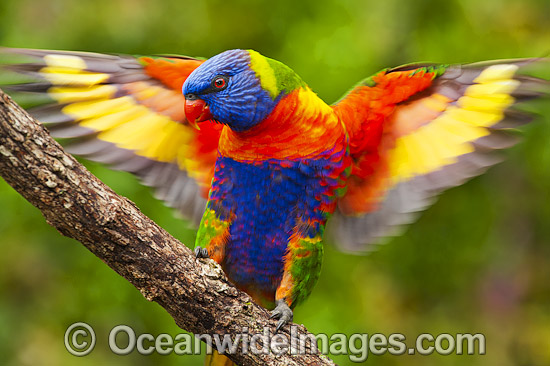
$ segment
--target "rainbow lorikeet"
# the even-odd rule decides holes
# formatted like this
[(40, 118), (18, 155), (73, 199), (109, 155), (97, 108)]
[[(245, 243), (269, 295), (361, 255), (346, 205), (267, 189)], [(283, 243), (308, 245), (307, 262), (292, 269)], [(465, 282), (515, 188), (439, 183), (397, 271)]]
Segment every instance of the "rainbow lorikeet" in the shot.
[(195, 255), (211, 258), (220, 264), (230, 280), (264, 306), (273, 309), (272, 316), (279, 319), (277, 329), (292, 319), (292, 308), (307, 298), (318, 278), (321, 267), (325, 229), (339, 247), (348, 252), (363, 252), (383, 238), (395, 234), (400, 227), (413, 221), (417, 212), (426, 209), (444, 189), (461, 184), (498, 161), (489, 152), (509, 146), (514, 140), (505, 131), (531, 119), (512, 107), (519, 99), (548, 95), (549, 81), (523, 75), (522, 70), (543, 61), (531, 59), (464, 65), (417, 64), (385, 69), (364, 80), (332, 106), (325, 103), (287, 66), (251, 50), (230, 50), (206, 60), (184, 57), (137, 57), (5, 48), (3, 52), (31, 57), (32, 61), (5, 66), (39, 80), (11, 85), (13, 91), (41, 93), (47, 100), (30, 112), (49, 127), (54, 136), (73, 139), (67, 148), (74, 153), (135, 174), (147, 185), (154, 187), (159, 198), (199, 224)]

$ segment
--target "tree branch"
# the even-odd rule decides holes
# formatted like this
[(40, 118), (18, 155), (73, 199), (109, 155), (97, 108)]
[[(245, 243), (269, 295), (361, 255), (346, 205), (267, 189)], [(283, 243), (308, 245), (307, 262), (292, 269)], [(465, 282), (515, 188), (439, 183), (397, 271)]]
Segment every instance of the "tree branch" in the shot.
[[(42, 212), (47, 222), (64, 235), (76, 239), (119, 274), (135, 286), (147, 300), (157, 302), (172, 316), (179, 327), (196, 334), (231, 334), (233, 339), (247, 327), (250, 335), (263, 333), (264, 328), (269, 328), (273, 334), (276, 323), (270, 319), (266, 310), (252, 302), (251, 298), (230, 284), (219, 266), (211, 260), (196, 260), (190, 250), (147, 217), (129, 200), (118, 195), (94, 176), (52, 139), (46, 129), (38, 123), (0, 90), (0, 175), (17, 191)], [(332, 361), (321, 355), (317, 355), (308, 343), (305, 349), (307, 354), (292, 355), (287, 352), (281, 355), (257, 353), (253, 352), (243, 353), (241, 347), (230, 358), (241, 365), (335, 365)], [(296, 326), (293, 335), (305, 337), (308, 333), (304, 326)], [(288, 337), (290, 333), (287, 326), (282, 334)]]

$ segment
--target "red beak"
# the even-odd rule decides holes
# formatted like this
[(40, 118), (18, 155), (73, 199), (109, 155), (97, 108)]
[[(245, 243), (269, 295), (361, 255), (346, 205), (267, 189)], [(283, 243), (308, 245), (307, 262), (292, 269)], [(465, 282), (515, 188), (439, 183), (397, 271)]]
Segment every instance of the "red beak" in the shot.
[(198, 130), (200, 130), (198, 123), (204, 121), (214, 119), (210, 112), (209, 108), (205, 102), (201, 99), (185, 99), (185, 114), (188, 121), (192, 126)]

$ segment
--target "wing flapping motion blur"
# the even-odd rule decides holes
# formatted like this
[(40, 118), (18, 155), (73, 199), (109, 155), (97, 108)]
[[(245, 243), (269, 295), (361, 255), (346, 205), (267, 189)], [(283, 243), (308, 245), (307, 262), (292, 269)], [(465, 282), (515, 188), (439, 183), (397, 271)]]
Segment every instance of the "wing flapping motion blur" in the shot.
[(531, 116), (514, 108), (515, 103), (528, 98), (550, 95), (550, 84), (547, 80), (521, 75), (522, 69), (534, 63), (547, 61), (528, 59), (464, 65), (411, 65), (383, 71), (364, 81), (341, 100), (334, 107), (346, 123), (350, 136), (350, 149), (354, 163), (346, 195), (340, 199), (338, 211), (329, 225), (334, 240), (344, 251), (363, 252), (372, 249), (371, 244), (380, 243), (384, 238), (398, 234), (404, 226), (414, 221), (420, 212), (431, 205), (439, 193), (448, 188), (460, 185), (501, 160), (490, 152), (512, 146), (517, 140), (509, 129), (531, 121)]
[[(328, 231), (344, 251), (364, 252), (383, 239), (396, 234), (435, 201), (436, 196), (444, 190), (461, 184), (500, 161), (493, 151), (512, 146), (517, 139), (509, 130), (531, 120), (531, 116), (518, 110), (515, 105), (524, 99), (550, 95), (550, 82), (525, 75), (523, 71), (533, 64), (549, 64), (547, 59), (523, 59), (464, 65), (419, 64), (384, 70), (362, 82), (332, 107), (344, 122), (350, 138), (350, 152), (353, 163), (346, 194), (338, 200), (338, 211), (329, 223)], [(30, 113), (47, 125), (54, 137), (71, 139), (67, 151), (135, 174), (145, 184), (154, 188), (157, 196), (198, 224), (203, 213), (216, 159), (221, 125), (205, 122), (198, 132), (187, 123), (181, 87), (190, 73), (204, 61), (192, 58), (175, 56), (157, 57), (134, 57), (72, 52), (19, 49), (0, 49), (0, 53), (27, 57), (31, 62), (18, 62), (2, 67), (29, 78), (7, 86), (8, 90), (30, 94), (38, 97)]]
[(28, 57), (29, 62), (4, 65), (5, 69), (28, 76), (24, 81), (3, 87), (13, 92), (31, 93), (40, 99), (39, 105), (29, 110), (31, 114), (46, 125), (54, 137), (71, 139), (67, 147), (67, 151), (94, 161), (109, 164), (112, 168), (131, 172), (141, 179), (143, 183), (154, 188), (157, 197), (178, 210), (186, 217), (198, 224), (203, 213), (213, 172), (221, 126), (205, 122), (199, 132), (188, 124), (184, 112), (184, 99), (180, 89), (188, 75), (204, 61), (192, 58), (174, 56), (162, 57), (141, 57), (119, 56), (89, 53), (18, 49), (0, 49), (2, 54)]

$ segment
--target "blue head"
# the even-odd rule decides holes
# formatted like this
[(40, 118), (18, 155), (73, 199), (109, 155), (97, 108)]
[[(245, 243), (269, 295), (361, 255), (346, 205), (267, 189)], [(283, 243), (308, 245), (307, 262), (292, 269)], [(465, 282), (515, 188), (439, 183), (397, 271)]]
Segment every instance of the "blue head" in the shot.
[(193, 122), (199, 122), (209, 119), (213, 119), (228, 126), (236, 131), (246, 131), (266, 118), (273, 110), (283, 95), (291, 91), (289, 87), (296, 83), (286, 83), (281, 84), (279, 79), (286, 80), (299, 80), (303, 84), (299, 78), (291, 69), (276, 61), (267, 58), (254, 51), (240, 50), (229, 50), (210, 58), (191, 73), (183, 85), (182, 91), (186, 99), (186, 110), (187, 118)]

